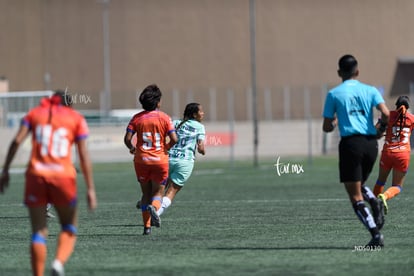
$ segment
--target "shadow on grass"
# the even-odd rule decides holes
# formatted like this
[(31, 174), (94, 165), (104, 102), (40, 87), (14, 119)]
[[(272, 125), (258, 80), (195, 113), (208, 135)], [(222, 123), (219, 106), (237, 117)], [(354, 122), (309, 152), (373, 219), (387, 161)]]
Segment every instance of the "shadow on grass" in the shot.
[(141, 227), (139, 226), (143, 227), (143, 224), (115, 224), (117, 225), (111, 224), (113, 225), (97, 225), (98, 229), (100, 227), (106, 228), (117, 227), (115, 228), (122, 227)]
[(96, 237), (100, 238), (101, 237), (105, 238), (112, 237), (119, 237), (123, 238), (128, 237), (137, 237), (137, 235), (139, 236), (143, 233), (136, 233), (128, 234), (124, 233), (118, 234), (112, 233), (109, 233), (105, 234), (78, 234), (77, 237), (83, 237), (92, 238)]
[(349, 247), (329, 246), (294, 246), (290, 247), (219, 247), (209, 248), (210, 250), (229, 251), (235, 251), (254, 250), (267, 250), (271, 251), (292, 250), (351, 250), (353, 249)]

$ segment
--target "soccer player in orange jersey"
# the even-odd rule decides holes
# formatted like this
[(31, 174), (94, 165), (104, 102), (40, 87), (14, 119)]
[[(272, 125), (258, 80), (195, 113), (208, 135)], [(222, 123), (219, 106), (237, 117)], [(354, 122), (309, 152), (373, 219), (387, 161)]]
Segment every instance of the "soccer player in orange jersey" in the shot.
[[(149, 235), (151, 232), (151, 224), (160, 228), (160, 219), (157, 212), (161, 205), (162, 197), (169, 173), (168, 149), (172, 147), (178, 140), (175, 130), (170, 117), (166, 114), (158, 110), (161, 105), (161, 98), (162, 94), (159, 88), (154, 84), (146, 87), (140, 95), (139, 100), (144, 110), (134, 115), (128, 124), (124, 138), (124, 142), (131, 154), (134, 154), (134, 163), (137, 179), (140, 184), (142, 192), (141, 205), (142, 216), (144, 225), (144, 235)], [(132, 139), (134, 134), (136, 134), (136, 144), (132, 145)], [(165, 142), (167, 137), (169, 137), (169, 143)]]
[(71, 161), (71, 148), (74, 142), (77, 146), (81, 168), (85, 179), (87, 190), (87, 198), (89, 209), (92, 210), (96, 208), (97, 203), (91, 164), (86, 146), (86, 138), (88, 134), (88, 127), (83, 116), (68, 106), (70, 102), (67, 93), (55, 93), (52, 97), (42, 99), (40, 105), (30, 110), (26, 116), (22, 119), (22, 123), (8, 150), (2, 173), (0, 177), (0, 192), (3, 193), (9, 184), (9, 171), (10, 165), (19, 147), (30, 133), (32, 137), (32, 148), (30, 160), (27, 167), (26, 174), (24, 201), (29, 210), (32, 232), (30, 251), (33, 275), (43, 275), (47, 256), (46, 240), (48, 235), (47, 220), (45, 215), (47, 203), (53, 204), (62, 227), (58, 239), (55, 258), (52, 264), (52, 275), (64, 275), (63, 266), (73, 252), (76, 240), (77, 228), (77, 196), (76, 171)]
[[(414, 127), (414, 115), (408, 112), (410, 99), (406, 96), (400, 96), (396, 102), (396, 110), (390, 111), (390, 119), (387, 127), (384, 144), (381, 156), (379, 172), (378, 178), (374, 187), (374, 195), (381, 199), (383, 201), (386, 214), (388, 211), (387, 199), (388, 200), (396, 196), (401, 192), (410, 161), (410, 137)], [(392, 185), (384, 193), (384, 188), (389, 174), (393, 170)]]

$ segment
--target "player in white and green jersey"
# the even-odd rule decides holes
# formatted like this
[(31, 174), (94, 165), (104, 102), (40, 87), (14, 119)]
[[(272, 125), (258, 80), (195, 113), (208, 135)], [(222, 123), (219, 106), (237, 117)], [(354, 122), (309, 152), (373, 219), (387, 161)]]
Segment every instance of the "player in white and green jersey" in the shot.
[(177, 120), (173, 121), (179, 141), (169, 150), (169, 177), (165, 194), (162, 200), (162, 206), (158, 211), (158, 215), (161, 215), (170, 205), (176, 194), (179, 192), (191, 175), (194, 165), (196, 150), (203, 155), (205, 154), (204, 139), (205, 141), (205, 127), (201, 122), (204, 116), (204, 113), (201, 105), (197, 103), (191, 103), (186, 106), (184, 113), (184, 118), (181, 120)]

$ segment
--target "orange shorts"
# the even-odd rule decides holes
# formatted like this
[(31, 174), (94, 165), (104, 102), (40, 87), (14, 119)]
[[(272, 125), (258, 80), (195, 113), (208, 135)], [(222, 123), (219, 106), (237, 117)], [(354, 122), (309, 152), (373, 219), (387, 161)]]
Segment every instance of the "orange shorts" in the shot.
[(161, 185), (165, 185), (168, 179), (169, 167), (168, 163), (162, 164), (148, 164), (134, 163), (135, 169), (136, 174), (138, 182), (143, 183), (147, 183), (150, 181), (161, 184)]
[(383, 151), (381, 155), (380, 163), (380, 167), (386, 170), (389, 170), (394, 169), (401, 172), (407, 172), (409, 167), (410, 157), (410, 152), (395, 152)]
[(46, 205), (48, 203), (58, 206), (76, 206), (77, 202), (77, 192), (76, 179), (68, 177), (47, 177), (30, 174), (26, 173), (26, 178), (25, 190), (24, 199), (24, 203), (29, 207), (38, 207)]

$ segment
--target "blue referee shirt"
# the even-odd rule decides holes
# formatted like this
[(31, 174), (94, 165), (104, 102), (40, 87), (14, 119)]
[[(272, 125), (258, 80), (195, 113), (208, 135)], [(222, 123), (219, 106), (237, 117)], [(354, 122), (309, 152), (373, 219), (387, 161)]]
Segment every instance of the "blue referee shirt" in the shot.
[(347, 80), (329, 91), (326, 97), (323, 113), (323, 117), (333, 119), (335, 112), (336, 113), (340, 135), (342, 137), (354, 135), (375, 135), (376, 131), (373, 120), (374, 113), (373, 108), (385, 101), (379, 92), (375, 87), (363, 83), (354, 79), (350, 80)]

